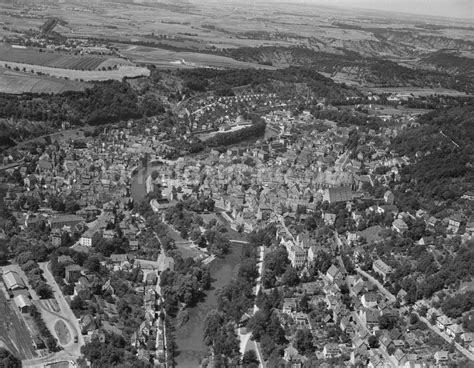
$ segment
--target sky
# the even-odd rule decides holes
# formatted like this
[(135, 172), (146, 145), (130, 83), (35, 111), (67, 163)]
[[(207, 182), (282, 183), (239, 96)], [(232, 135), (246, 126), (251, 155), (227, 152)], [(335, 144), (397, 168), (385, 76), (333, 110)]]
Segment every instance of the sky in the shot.
[(391, 11), (425, 15), (432, 16), (439, 16), (456, 18), (471, 19), (474, 27), (474, 0), (288, 0), (294, 2), (305, 2), (318, 4), (322, 4), (330, 6), (341, 6), (376, 10)]

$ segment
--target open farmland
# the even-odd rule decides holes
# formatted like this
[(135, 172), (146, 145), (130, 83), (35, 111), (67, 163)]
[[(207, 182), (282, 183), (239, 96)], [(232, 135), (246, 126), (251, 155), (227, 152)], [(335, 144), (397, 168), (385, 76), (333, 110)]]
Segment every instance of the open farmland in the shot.
[(369, 88), (365, 87), (363, 88), (359, 88), (363, 91), (367, 91), (378, 94), (385, 93), (395, 94), (399, 93), (404, 94), (411, 94), (416, 97), (434, 95), (432, 94), (451, 96), (468, 96), (469, 94), (451, 89), (443, 88), (430, 88), (408, 87), (375, 87)]
[(72, 80), (59, 79), (48, 76), (41, 76), (31, 73), (16, 71), (0, 67), (0, 93), (20, 94), (23, 93), (61, 93), (67, 91), (81, 91), (90, 85), (86, 83)]
[(66, 53), (47, 50), (41, 51), (37, 48), (17, 48), (4, 44), (0, 45), (0, 62), (13, 62), (25, 64), (32, 64), (41, 66), (58, 68), (76, 70), (95, 70), (104, 67), (112, 67), (120, 65), (133, 65), (129, 61), (118, 58), (112, 58), (100, 56), (82, 55), (75, 55)]
[(76, 70), (59, 68), (47, 67), (43, 66), (10, 62), (6, 62), (5, 65), (12, 69), (31, 71), (31, 70), (35, 73), (39, 73), (58, 78), (66, 78), (70, 80), (85, 81), (96, 81), (117, 80), (121, 80), (124, 78), (130, 78), (142, 76), (149, 76), (150, 72), (148, 68), (125, 65), (120, 65), (117, 69), (111, 70)]
[(121, 54), (137, 62), (143, 63), (152, 64), (158, 67), (167, 68), (182, 68), (205, 67), (230, 68), (272, 68), (260, 64), (238, 61), (229, 57), (193, 52), (178, 52), (152, 47), (127, 45), (121, 44), (115, 44), (119, 49)]
[(77, 56), (69, 55), (61, 56), (44, 66), (47, 66), (61, 68), (69, 69), (84, 70), (95, 70), (103, 61), (103, 59), (91, 56), (86, 56), (78, 58)]

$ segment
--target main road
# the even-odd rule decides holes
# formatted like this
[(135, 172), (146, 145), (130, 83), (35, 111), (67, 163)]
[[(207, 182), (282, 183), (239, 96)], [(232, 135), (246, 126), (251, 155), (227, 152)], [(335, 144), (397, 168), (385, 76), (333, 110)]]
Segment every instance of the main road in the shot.
[[(60, 309), (58, 313), (48, 310), (40, 305), (42, 311), (52, 323), (48, 327), (52, 330), (54, 330), (54, 323), (59, 319), (64, 320), (67, 324), (71, 334), (71, 340), (67, 345), (63, 346), (63, 350), (39, 358), (22, 361), (22, 366), (30, 368), (42, 368), (47, 364), (66, 361), (74, 361), (81, 356), (80, 348), (85, 344), (77, 318), (76, 318), (65, 299), (63, 294), (50, 271), (48, 267), (49, 262), (43, 262), (38, 264), (43, 271), (44, 277), (53, 290), (53, 293)], [(78, 336), (78, 341), (74, 343), (74, 336)], [(52, 331), (54, 337), (55, 333), (56, 332)]]
[(77, 357), (81, 356), (80, 348), (85, 344), (78, 321), (76, 317), (72, 311), (61, 290), (55, 280), (54, 277), (49, 269), (49, 262), (43, 262), (38, 264), (43, 271), (43, 275), (48, 283), (52, 288), (56, 299), (60, 308), (60, 312), (58, 314), (62, 316), (67, 323), (69, 327), (72, 331), (70, 331), (73, 339), (73, 341), (75, 336), (79, 337), (77, 343), (72, 342), (65, 347), (65, 351), (69, 352), (73, 356)]

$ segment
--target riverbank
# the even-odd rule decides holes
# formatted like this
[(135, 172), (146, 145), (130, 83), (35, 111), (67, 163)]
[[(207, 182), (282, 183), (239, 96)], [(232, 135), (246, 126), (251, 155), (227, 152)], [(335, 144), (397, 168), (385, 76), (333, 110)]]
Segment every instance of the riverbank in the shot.
[(153, 185), (151, 175), (151, 171), (144, 167), (138, 167), (133, 169), (132, 173), (131, 182), (131, 196), (136, 204), (145, 198), (146, 194), (153, 191)]
[[(223, 258), (217, 258), (210, 263), (209, 267), (212, 280), (211, 285), (211, 289), (207, 292), (203, 301), (199, 303), (194, 307), (188, 309), (189, 317), (188, 321), (182, 326), (176, 328), (175, 337), (179, 355), (175, 358), (178, 368), (195, 368), (199, 367), (202, 360), (208, 353), (207, 347), (204, 343), (204, 336), (205, 320), (209, 311), (217, 308), (218, 302), (218, 291), (229, 283), (237, 274), (241, 259), (242, 250), (244, 245), (242, 242), (231, 242), (231, 251)], [(136, 203), (142, 201), (151, 185), (151, 171), (144, 167), (141, 167), (136, 169), (131, 182), (131, 195)], [(237, 239), (242, 239), (242, 234), (235, 233), (228, 225), (231, 236)]]
[(179, 354), (176, 358), (178, 368), (196, 368), (200, 366), (201, 361), (207, 354), (207, 347), (204, 343), (204, 332), (206, 316), (210, 310), (217, 308), (218, 292), (221, 288), (227, 285), (237, 274), (241, 259), (243, 244), (236, 243), (232, 243), (231, 252), (223, 258), (216, 258), (209, 266), (212, 279), (211, 288), (207, 293), (205, 300), (194, 307), (189, 309), (189, 320), (182, 326), (176, 329), (176, 341), (178, 348)]
[(134, 168), (135, 173), (132, 177), (131, 182), (130, 193), (135, 203), (140, 203), (145, 197), (147, 193), (146, 190), (146, 179), (147, 171), (145, 167)]

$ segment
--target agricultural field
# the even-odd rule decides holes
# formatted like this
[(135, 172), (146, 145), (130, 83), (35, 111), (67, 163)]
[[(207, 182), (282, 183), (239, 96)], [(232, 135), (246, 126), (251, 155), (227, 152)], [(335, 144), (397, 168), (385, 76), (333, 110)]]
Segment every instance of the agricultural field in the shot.
[(238, 61), (229, 57), (193, 52), (182, 52), (172, 51), (154, 47), (139, 46), (120, 44), (113, 45), (118, 47), (122, 55), (138, 63), (152, 64), (158, 67), (169, 69), (174, 68), (214, 67), (221, 68), (270, 68), (270, 67), (253, 63)]
[(0, 67), (0, 93), (20, 94), (23, 93), (61, 93), (67, 91), (81, 91), (90, 86), (89, 84), (72, 80), (59, 79), (47, 76), (42, 76), (29, 72), (16, 71)]
[(432, 95), (460, 96), (469, 96), (465, 92), (444, 88), (430, 88), (408, 87), (374, 87), (368, 88), (364, 87), (359, 90), (365, 91), (369, 91), (378, 94), (386, 93), (397, 94), (397, 93), (404, 94), (411, 94), (417, 97), (420, 97)]
[(122, 59), (99, 56), (81, 55), (75, 55), (66, 53), (47, 50), (41, 51), (37, 48), (19, 48), (4, 44), (0, 44), (0, 62), (13, 62), (25, 64), (31, 64), (41, 66), (58, 68), (76, 70), (96, 70), (105, 67), (112, 67), (120, 65), (133, 65), (129, 61)]
[(40, 73), (51, 77), (62, 78), (66, 80), (81, 81), (96, 81), (117, 80), (121, 80), (124, 78), (130, 78), (142, 76), (150, 76), (150, 69), (128, 65), (120, 65), (117, 69), (109, 70), (76, 70), (59, 68), (47, 67), (43, 66), (10, 62), (6, 62), (5, 65), (14, 71), (33, 71), (33, 73)]

